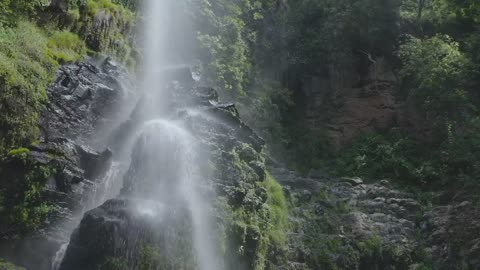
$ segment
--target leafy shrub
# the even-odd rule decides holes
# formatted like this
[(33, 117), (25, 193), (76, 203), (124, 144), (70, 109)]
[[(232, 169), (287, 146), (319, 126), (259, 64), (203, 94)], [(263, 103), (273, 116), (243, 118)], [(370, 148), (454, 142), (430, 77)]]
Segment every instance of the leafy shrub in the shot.
[(338, 174), (356, 176), (360, 176), (376, 180), (384, 178), (389, 178), (412, 182), (418, 184), (426, 183), (435, 179), (438, 175), (434, 164), (428, 159), (429, 155), (428, 147), (422, 147), (422, 144), (416, 142), (410, 139), (398, 129), (394, 129), (384, 134), (375, 134), (363, 136), (355, 141), (351, 146), (341, 153), (340, 157), (337, 159), (336, 170)]
[(441, 184), (462, 184), (473, 181), (478, 182), (480, 171), (480, 137), (480, 121), (477, 117), (469, 120), (468, 131), (452, 133), (448, 139), (439, 144), (428, 144), (424, 142), (419, 142), (409, 138), (398, 129), (394, 129), (384, 134), (367, 135), (358, 139), (340, 155), (336, 161), (335, 172), (342, 175), (360, 176), (375, 180), (386, 178), (403, 181), (403, 183), (418, 185), (425, 185), (434, 183)]
[(407, 89), (407, 94), (416, 98), (417, 100), (427, 112), (438, 114), (443, 119), (457, 119), (462, 116), (465, 111), (469, 109), (468, 103), (470, 102), (466, 91), (465, 83), (469, 73), (470, 63), (463, 53), (459, 51), (459, 44), (447, 36), (436, 36), (428, 39), (413, 39), (401, 46), (400, 53), (400, 57), (403, 65), (400, 74), (404, 82), (404, 88)]

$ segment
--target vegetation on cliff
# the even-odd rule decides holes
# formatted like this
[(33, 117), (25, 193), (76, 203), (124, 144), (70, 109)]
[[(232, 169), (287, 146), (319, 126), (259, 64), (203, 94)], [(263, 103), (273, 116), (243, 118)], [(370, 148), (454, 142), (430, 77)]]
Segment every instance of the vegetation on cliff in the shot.
[[(30, 144), (38, 134), (37, 121), (46, 101), (46, 89), (51, 82), (59, 65), (69, 62), (77, 61), (86, 56), (88, 49), (92, 52), (107, 52), (121, 60), (126, 61), (133, 65), (134, 61), (130, 54), (130, 46), (129, 35), (134, 22), (134, 14), (123, 7), (108, 0), (97, 1), (90, 0), (83, 4), (72, 2), (67, 5), (65, 11), (47, 1), (19, 1), (1, 0), (0, 5), (0, 85), (2, 93), (0, 103), (0, 153), (4, 154), (11, 149)], [(97, 28), (102, 21), (113, 19), (113, 24), (104, 28)]]
[[(199, 41), (206, 73), (220, 89), (225, 89), (224, 98), (239, 101), (242, 116), (269, 141), (271, 151), (295, 168), (305, 170), (330, 167), (334, 172), (378, 178), (388, 176), (398, 179), (406, 177), (413, 183), (429, 183), (441, 180), (445, 182), (474, 177), (478, 171), (477, 157), (479, 142), (474, 135), (478, 127), (478, 96), (475, 91), (478, 86), (480, 62), (478, 32), (480, 14), (478, 4), (474, 1), (435, 0), (431, 1), (401, 0), (310, 1), (306, 0), (284, 1), (261, 1), (236, 3), (225, 1), (201, 1), (199, 17)], [(324, 73), (334, 86), (342, 87), (354, 67), (358, 69), (357, 73), (371, 81), (359, 82), (378, 84), (376, 74), (368, 75), (376, 66), (380, 60), (389, 62), (399, 80), (395, 94), (398, 101), (412, 104), (427, 124), (431, 135), (410, 134), (405, 130), (393, 130), (386, 135), (374, 134), (355, 143), (338, 157), (331, 147), (332, 143), (322, 130), (312, 130), (307, 121), (305, 102), (300, 84), (301, 79)], [(405, 145), (423, 145), (413, 150)], [(333, 103), (335, 96), (327, 96)], [(359, 147), (366, 140), (371, 142)]]

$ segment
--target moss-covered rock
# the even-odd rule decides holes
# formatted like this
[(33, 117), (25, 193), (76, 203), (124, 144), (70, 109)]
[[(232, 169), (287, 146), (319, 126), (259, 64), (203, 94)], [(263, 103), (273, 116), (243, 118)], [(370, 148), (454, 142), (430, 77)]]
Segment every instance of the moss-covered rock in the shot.
[(390, 187), (378, 184), (368, 185), (348, 178), (340, 179), (318, 176), (303, 177), (283, 169), (275, 169), (274, 174), (288, 190), (290, 205), (291, 203), (289, 242), (289, 266), (294, 267), (305, 267), (299, 269), (359, 269), (363, 270), (378, 269), (410, 269), (416, 265), (420, 265), (429, 260), (424, 253), (422, 241), (417, 234), (417, 219), (421, 214), (421, 207), (411, 194), (395, 190)]
[(133, 29), (136, 19), (134, 13), (121, 5), (113, 3), (109, 0), (99, 0), (77, 1), (57, 0), (51, 2), (49, 7), (45, 1), (2, 1), (0, 13), (5, 13), (5, 23), (0, 19), (0, 43), (0, 89), (2, 93), (0, 97), (0, 153), (4, 154), (12, 149), (26, 145), (35, 140), (38, 135), (38, 118), (47, 100), (46, 89), (53, 79), (56, 71), (60, 64), (77, 61), (86, 56), (87, 48), (93, 53), (107, 53), (135, 68), (135, 57), (133, 35)]

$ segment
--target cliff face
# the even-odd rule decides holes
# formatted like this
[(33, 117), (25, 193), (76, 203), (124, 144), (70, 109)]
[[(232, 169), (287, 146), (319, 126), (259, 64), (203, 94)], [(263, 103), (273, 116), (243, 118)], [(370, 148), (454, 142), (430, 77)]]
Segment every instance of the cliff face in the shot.
[(55, 81), (48, 89), (49, 100), (40, 122), (43, 133), (39, 141), (28, 147), (11, 153), (2, 160), (0, 168), (1, 178), (0, 185), (6, 196), (6, 213), (2, 215), (1, 224), (2, 232), (1, 255), (30, 269), (50, 269), (52, 261), (61, 244), (68, 239), (72, 226), (76, 226), (79, 215), (85, 210), (94, 207), (101, 198), (97, 197), (105, 187), (106, 173), (112, 165), (112, 152), (105, 148), (95, 151), (88, 142), (92, 142), (92, 136), (97, 135), (96, 131), (109, 119), (111, 109), (128, 97), (126, 88), (118, 81), (122, 78), (125, 85), (129, 84), (126, 71), (112, 64), (108, 59), (96, 65), (92, 60), (64, 66), (57, 72)]
[[(367, 184), (357, 178), (333, 178), (319, 172), (303, 177), (282, 168), (273, 169), (268, 174), (262, 153), (265, 142), (240, 120), (234, 105), (218, 103), (216, 90), (195, 85), (188, 70), (176, 70), (167, 76), (170, 82), (164, 86), (168, 91), (167, 119), (180, 122), (195, 138), (209, 158), (193, 161), (207, 172), (202, 180), (202, 193), (214, 207), (214, 237), (223, 248), (220, 256), (226, 258), (225, 269), (382, 269), (462, 269), (462, 264), (477, 268), (478, 238), (478, 217), (471, 191), (453, 198), (446, 195), (438, 197), (433, 208), (421, 206), (412, 194), (395, 190), (387, 180), (377, 184)], [(112, 161), (120, 146), (125, 144), (125, 135), (139, 128), (142, 111), (147, 100), (128, 90), (136, 88), (124, 69), (108, 59), (104, 61), (89, 61), (64, 66), (58, 71), (55, 81), (48, 89), (49, 103), (41, 119), (43, 135), (39, 142), (26, 149), (12, 153), (1, 162), (2, 190), (16, 190), (8, 200), (17, 211), (22, 207), (27, 219), (32, 223), (43, 210), (46, 219), (41, 219), (32, 227), (23, 227), (16, 224), (22, 216), (1, 216), (2, 240), (0, 252), (2, 256), (29, 269), (49, 269), (61, 243), (70, 237), (69, 232), (80, 222), (72, 236), (60, 269), (145, 269), (152, 269), (164, 265), (193, 269), (191, 216), (186, 209), (174, 213), (167, 210), (162, 214), (173, 218), (161, 220), (138, 214), (137, 207), (142, 200), (132, 193), (144, 183), (125, 174), (121, 196), (102, 203), (108, 196), (103, 195), (112, 169)], [(138, 99), (138, 103), (127, 121), (123, 123), (112, 119), (120, 104), (129, 104)], [(34, 197), (23, 191), (35, 185), (41, 189)], [(108, 138), (98, 136), (97, 130), (111, 130), (114, 135)], [(274, 180), (280, 181), (288, 200), (289, 210), (280, 186)], [(80, 221), (79, 214), (91, 208)], [(35, 232), (23, 237), (22, 230)]]
[[(316, 75), (300, 76), (297, 83), (301, 98), (305, 103), (305, 119), (311, 129), (326, 130), (335, 148), (340, 149), (348, 144), (361, 135), (386, 130), (397, 125), (397, 121), (400, 105), (395, 97), (395, 93), (397, 85), (397, 79), (387, 59), (381, 58), (370, 62), (355, 66), (353, 58), (351, 68), (338, 71), (332, 69), (327, 72), (320, 72)], [(368, 59), (366, 55), (351, 56), (361, 60)]]
[[(88, 58), (81, 62), (61, 66), (46, 93), (46, 107), (38, 111), (40, 135), (31, 145), (11, 151), (0, 159), (0, 256), (28, 269), (47, 270), (54, 266), (64, 270), (129, 269), (195, 269), (192, 238), (192, 215), (182, 202), (175, 210), (163, 209), (160, 214), (166, 220), (138, 210), (139, 205), (145, 205), (146, 198), (139, 197), (137, 191), (149, 188), (137, 173), (144, 159), (132, 157), (134, 165), (125, 164), (123, 148), (146, 121), (144, 109), (152, 102), (165, 103), (161, 115), (179, 124), (193, 136), (205, 158), (191, 160), (202, 172), (201, 185), (195, 187), (213, 208), (211, 214), (214, 231), (208, 236), (220, 246), (219, 256), (225, 259), (224, 269), (235, 270), (289, 269), (293, 270), (320, 269), (413, 269), (478, 270), (480, 263), (480, 233), (477, 191), (473, 188), (453, 195), (446, 192), (433, 193), (433, 205), (422, 205), (415, 194), (400, 191), (385, 179), (376, 184), (364, 183), (360, 178), (335, 178), (316, 171), (305, 177), (284, 168), (267, 168), (264, 156), (264, 142), (240, 118), (235, 105), (219, 103), (216, 90), (197, 85), (187, 68), (164, 73), (167, 84), (157, 86), (168, 94), (159, 101), (141, 95), (126, 68), (109, 59), (98, 60)], [(398, 82), (386, 59), (366, 60), (368, 55), (361, 55), (363, 64), (338, 74), (326, 72), (295, 78), (298, 91), (305, 101), (306, 117), (311, 128), (326, 130), (338, 151), (364, 133), (373, 133), (399, 126), (421, 140), (431, 135), (429, 124), (416, 111), (410, 101), (400, 101), (395, 95)], [(138, 56), (134, 49), (134, 18), (126, 9), (96, 1), (53, 0), (38, 24), (53, 21), (62, 29), (76, 33), (90, 50), (109, 54), (132, 66)], [(167, 154), (161, 165), (165, 172), (177, 161), (174, 154)], [(23, 85), (7, 86), (0, 77), (1, 89), (20, 94)], [(156, 151), (154, 147), (135, 145), (133, 152), (139, 155), (144, 151)], [(0, 261), (0, 269), (17, 269), (12, 264)], [(0, 110), (7, 108), (13, 101), (1, 99)], [(55, 68), (66, 59), (55, 57)], [(133, 8), (136, 1), (119, 1)], [(30, 77), (29, 86), (37, 83)], [(16, 102), (26, 100), (22, 94)]]
[[(285, 244), (284, 233), (281, 228), (286, 222), (286, 206), (281, 189), (271, 177), (267, 176), (262, 154), (264, 143), (253, 131), (240, 120), (234, 105), (218, 103), (216, 91), (208, 88), (194, 86), (188, 70), (171, 72), (170, 82), (164, 86), (168, 94), (168, 112), (162, 116), (183, 125), (192, 134), (204, 153), (201, 159), (192, 160), (207, 173), (199, 180), (202, 185), (191, 187), (201, 189), (200, 194), (215, 208), (212, 214), (214, 233), (213, 238), (221, 247), (220, 256), (225, 259), (224, 269), (274, 269), (283, 266), (281, 245)], [(113, 265), (118, 261), (126, 269), (144, 269), (144, 264), (153, 263), (157, 268), (168, 267), (187, 269), (195, 269), (196, 260), (192, 252), (192, 222), (189, 210), (185, 206), (167, 209), (161, 213), (163, 219), (156, 216), (147, 217), (138, 212), (138, 205), (144, 204), (145, 197), (137, 197), (138, 192), (156, 186), (143, 177), (138, 177), (138, 168), (145, 160), (141, 157), (150, 150), (140, 145), (135, 145), (133, 152), (131, 167), (125, 176), (121, 196), (107, 202), (100, 207), (87, 213), (73, 235), (60, 269), (97, 269)], [(124, 135), (143, 126), (141, 112), (148, 98), (141, 98), (129, 121), (122, 125), (113, 141), (120, 145)], [(168, 175), (177, 173), (165, 167), (163, 172)], [(164, 160), (168, 164), (175, 161), (175, 154), (171, 153), (171, 160)], [(175, 182), (182, 179), (170, 179)]]

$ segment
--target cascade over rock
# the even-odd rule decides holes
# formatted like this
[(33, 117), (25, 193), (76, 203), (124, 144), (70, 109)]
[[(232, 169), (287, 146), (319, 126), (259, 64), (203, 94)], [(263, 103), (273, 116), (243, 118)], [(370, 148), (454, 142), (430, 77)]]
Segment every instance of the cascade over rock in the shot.
[[(130, 167), (124, 178), (124, 185), (120, 196), (87, 213), (74, 233), (61, 266), (61, 270), (94, 269), (120, 261), (130, 269), (140, 269), (143, 260), (155, 260), (158, 266), (166, 265), (184, 269), (196, 269), (191, 253), (192, 215), (182, 201), (172, 202), (169, 198), (176, 199), (175, 183), (182, 180), (181, 160), (176, 156), (182, 153), (181, 134), (175, 133), (176, 127), (161, 121), (156, 123), (147, 121), (144, 135), (139, 137), (133, 148)], [(228, 247), (221, 256), (226, 258), (222, 269), (253, 269), (261, 264), (268, 264), (260, 257), (263, 241), (267, 241), (267, 227), (256, 228), (262, 231), (254, 231), (238, 217), (229, 216), (236, 210), (246, 211), (245, 214), (254, 215), (256, 211), (266, 211), (265, 204), (268, 196), (265, 189), (257, 184), (266, 180), (266, 174), (264, 162), (260, 154), (264, 144), (263, 140), (241, 121), (234, 105), (218, 103), (217, 94), (213, 89), (192, 85), (190, 75), (186, 77), (184, 68), (177, 71), (169, 71), (172, 80), (165, 85), (168, 94), (169, 108), (168, 117), (170, 122), (180, 123), (192, 134), (199, 144), (200, 157), (210, 157), (210, 159), (199, 158), (188, 161), (200, 168), (201, 185), (189, 182), (190, 188), (200, 189), (200, 196), (208, 198), (208, 203), (214, 206), (213, 216), (215, 229), (209, 237), (214, 241)], [(145, 99), (140, 99), (138, 107), (134, 110), (130, 120), (120, 128), (118, 134), (124, 134), (126, 128), (138, 127), (143, 125), (131, 120), (138, 116)], [(144, 258), (141, 251), (155, 250), (155, 258)], [(264, 219), (262, 226), (268, 226), (268, 216), (259, 216), (255, 219)], [(124, 142), (125, 136), (119, 136), (112, 141)], [(273, 265), (275, 252), (271, 249), (272, 255), (268, 263)], [(149, 128), (159, 129), (160, 133), (149, 133)], [(235, 251), (239, 249), (244, 249), (243, 254)], [(153, 174), (161, 171), (160, 175)]]

